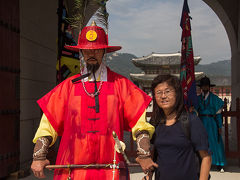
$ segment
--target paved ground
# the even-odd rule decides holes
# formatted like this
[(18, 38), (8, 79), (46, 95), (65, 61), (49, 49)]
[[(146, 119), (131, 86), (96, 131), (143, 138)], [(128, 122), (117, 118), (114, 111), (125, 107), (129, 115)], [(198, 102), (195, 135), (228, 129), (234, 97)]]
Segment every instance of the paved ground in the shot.
[[(226, 172), (222, 173), (215, 171), (211, 171), (211, 180), (240, 180), (240, 167), (234, 166), (229, 166), (231, 167), (226, 167), (225, 171)], [(131, 176), (130, 174), (130, 176), (131, 180), (141, 180), (144, 175), (145, 174), (141, 173), (139, 169), (130, 169)], [(53, 179), (53, 172), (51, 171), (46, 171), (47, 178), (45, 178), (45, 180), (49, 180)], [(20, 179), (22, 180), (35, 180), (38, 178), (35, 178), (32, 174), (30, 176)], [(11, 180), (13, 179), (9, 179), (7, 180)]]
[[(240, 180), (240, 168), (232, 167), (231, 166), (231, 171), (229, 171), (222, 173), (214, 171), (211, 171), (211, 180)], [(141, 180), (141, 178), (145, 175), (142, 173), (132, 173), (131, 176), (131, 180)]]
[[(232, 166), (231, 167), (227, 167), (225, 172), (223, 173), (222, 173), (215, 171), (212, 170), (210, 173), (211, 175), (211, 180), (240, 180), (240, 167)], [(144, 175), (144, 173), (131, 173), (131, 180), (141, 180)]]

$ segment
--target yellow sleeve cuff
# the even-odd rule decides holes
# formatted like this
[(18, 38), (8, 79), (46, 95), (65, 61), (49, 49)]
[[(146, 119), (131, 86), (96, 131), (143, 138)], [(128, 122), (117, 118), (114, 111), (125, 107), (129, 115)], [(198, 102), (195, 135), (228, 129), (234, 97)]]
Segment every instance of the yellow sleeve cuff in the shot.
[(51, 144), (49, 145), (51, 146), (55, 143), (58, 135), (57, 133), (52, 126), (47, 118), (45, 114), (43, 114), (41, 119), (40, 124), (33, 140), (33, 143), (37, 143), (36, 142), (39, 137), (47, 136), (51, 136), (52, 138), (53, 139)]
[(153, 134), (155, 130), (154, 126), (153, 126), (149, 123), (146, 121), (146, 109), (139, 119), (136, 124), (132, 129), (132, 135), (134, 140), (136, 140), (136, 135), (135, 137), (136, 132), (144, 130), (149, 132), (150, 138), (151, 139)]

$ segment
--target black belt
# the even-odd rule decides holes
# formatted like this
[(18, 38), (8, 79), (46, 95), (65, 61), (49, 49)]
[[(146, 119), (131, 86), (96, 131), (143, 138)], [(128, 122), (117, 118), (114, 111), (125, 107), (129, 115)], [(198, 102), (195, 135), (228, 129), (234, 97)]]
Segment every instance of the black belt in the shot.
[(210, 114), (199, 114), (199, 116), (212, 117), (216, 117), (216, 115)]

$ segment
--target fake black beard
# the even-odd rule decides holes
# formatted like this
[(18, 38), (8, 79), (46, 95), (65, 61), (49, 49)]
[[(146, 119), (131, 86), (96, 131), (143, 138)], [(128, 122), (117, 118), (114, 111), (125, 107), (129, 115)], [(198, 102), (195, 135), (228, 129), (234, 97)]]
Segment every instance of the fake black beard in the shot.
[(100, 65), (98, 63), (94, 64), (88, 64), (87, 62), (87, 71), (90, 73), (94, 73), (99, 69)]

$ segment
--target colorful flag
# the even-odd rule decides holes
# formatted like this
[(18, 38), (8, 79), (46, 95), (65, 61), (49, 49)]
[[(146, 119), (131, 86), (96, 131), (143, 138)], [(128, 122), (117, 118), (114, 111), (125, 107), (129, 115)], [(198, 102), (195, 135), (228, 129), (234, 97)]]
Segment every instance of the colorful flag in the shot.
[(184, 95), (184, 102), (187, 109), (191, 106), (197, 107), (198, 103), (196, 91), (195, 73), (194, 66), (194, 59), (192, 43), (191, 32), (191, 28), (190, 21), (191, 17), (189, 15), (190, 11), (188, 5), (187, 0), (184, 0), (184, 3), (183, 7), (181, 20), (180, 25), (182, 29), (182, 35), (181, 39), (182, 43), (181, 54), (181, 61), (180, 78)]

